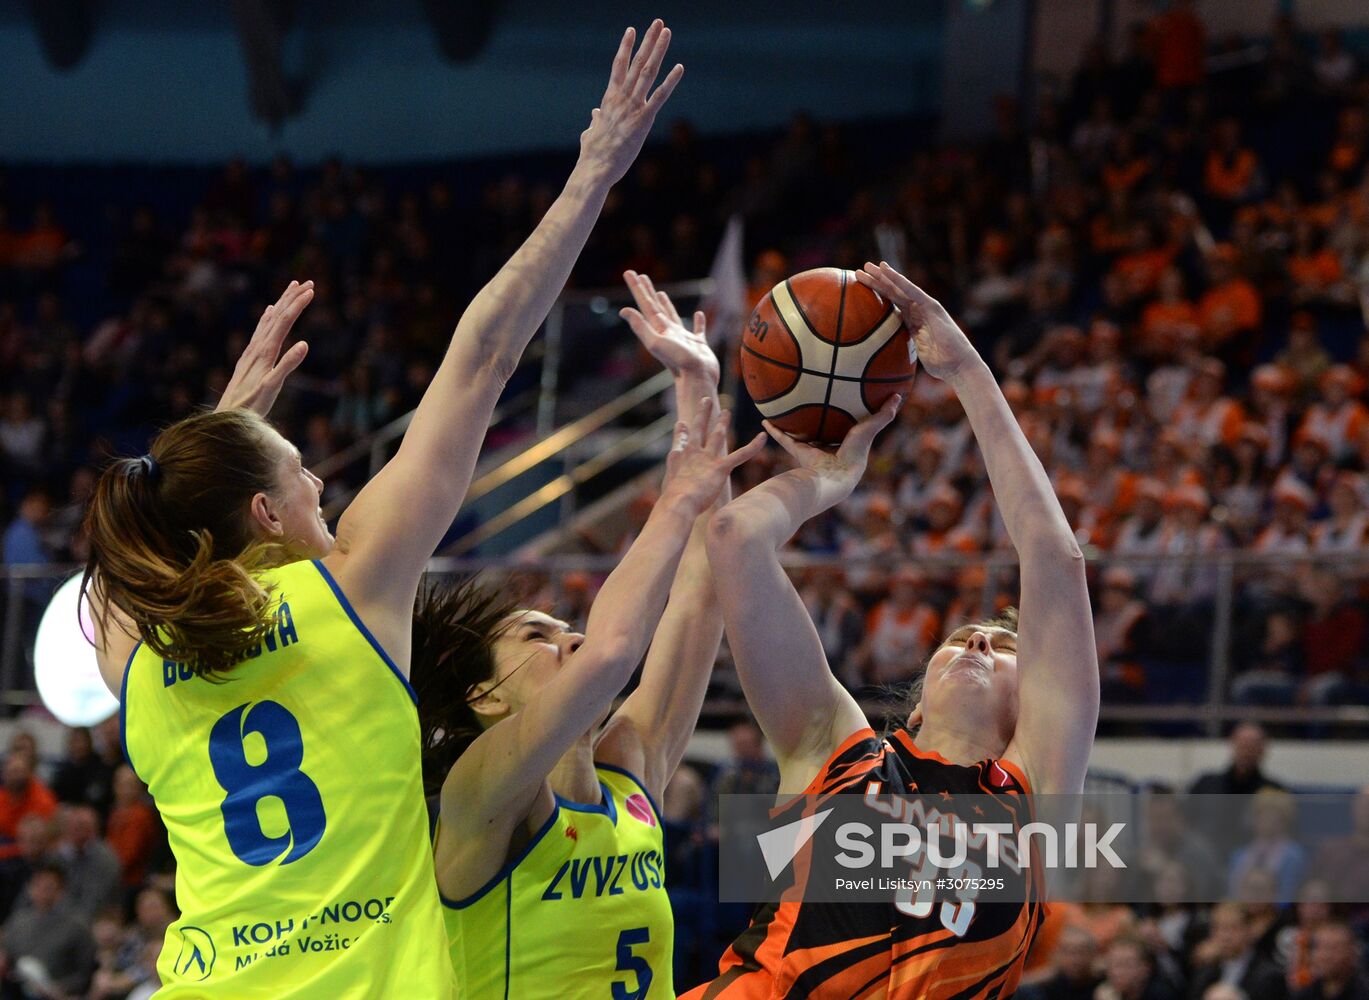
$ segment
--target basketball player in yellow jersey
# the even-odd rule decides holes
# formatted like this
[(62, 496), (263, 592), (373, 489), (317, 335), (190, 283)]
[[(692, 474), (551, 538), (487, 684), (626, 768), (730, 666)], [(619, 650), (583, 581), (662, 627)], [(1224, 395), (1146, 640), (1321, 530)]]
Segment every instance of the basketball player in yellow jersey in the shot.
[[(707, 504), (703, 491), (682, 505), (678, 472), (667, 484), (643, 531), (599, 592), (582, 635), (543, 611), (518, 609), (512, 599), (466, 586), (425, 595), (415, 616), (414, 669), (431, 784), (440, 790), (440, 814), (435, 844), (438, 883), (444, 898), (452, 959), (464, 997), (588, 1000), (673, 1000), (673, 921), (664, 883), (662, 824), (656, 805), (694, 730), (723, 629), (703, 546)], [(702, 313), (687, 330), (667, 297), (655, 291), (647, 277), (626, 273), (639, 309), (623, 310), (638, 337), (674, 374), (682, 421), (696, 426), (714, 413), (719, 365), (704, 339)], [(600, 724), (645, 651), (642, 681), (601, 730)], [(712, 492), (725, 503), (728, 488), (720, 478)], [(737, 459), (753, 454), (764, 440), (758, 437)]]
[(581, 154), (569, 181), (529, 239), (468, 309), (394, 459), (367, 485), (343, 516), (334, 541), (318, 510), (321, 483), (302, 468), (299, 452), (261, 418), (305, 347), (279, 353), (291, 325), (313, 295), (310, 285), (293, 285), (262, 320), (219, 412), (188, 417), (159, 434), (146, 456), (115, 462), (100, 477), (87, 518), (93, 551), (88, 570), (102, 674), (121, 696), (126, 752), (163, 814), (177, 862), (177, 898), (183, 916), (169, 927), (159, 963), (164, 998), (447, 997), (453, 990), (422, 798), (419, 731), (408, 675), (413, 605), (424, 564), (458, 512), (495, 402), (570, 271), (613, 184), (624, 175), (682, 70), (677, 66), (654, 94), (649, 93), (667, 41), (656, 24), (630, 77), (631, 31), (622, 40), (609, 89), (581, 139)]

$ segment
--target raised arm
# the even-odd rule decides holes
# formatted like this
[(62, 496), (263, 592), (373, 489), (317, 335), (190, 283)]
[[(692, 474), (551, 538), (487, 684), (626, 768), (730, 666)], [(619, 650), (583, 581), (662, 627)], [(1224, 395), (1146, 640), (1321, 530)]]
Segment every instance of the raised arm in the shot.
[(894, 397), (876, 414), (853, 427), (835, 455), (796, 442), (766, 422), (767, 429), (800, 466), (776, 476), (729, 503), (713, 516), (708, 534), (708, 553), (730, 647), (748, 704), (776, 754), (780, 767), (782, 793), (802, 791), (841, 742), (868, 723), (858, 704), (832, 674), (815, 627), (797, 591), (779, 563), (778, 552), (803, 523), (848, 497), (863, 474), (875, 435), (892, 420), (901, 399)]
[(1003, 520), (1020, 560), (1021, 593), (1018, 640), (1019, 704), (1017, 729), (1005, 755), (1021, 765), (1038, 793), (1080, 793), (1093, 742), (1099, 707), (1099, 670), (1083, 557), (1045, 471), (1020, 428), (989, 369), (965, 335), (940, 304), (887, 264), (867, 264), (857, 278), (895, 303), (914, 333), (919, 360), (929, 374), (948, 382), (958, 395), (980, 448)]
[(477, 738), (450, 770), (442, 791), (442, 839), (438, 842), (439, 880), (447, 895), (462, 895), (479, 887), (504, 860), (512, 831), (526, 820), (554, 765), (609, 707), (643, 655), (659, 621), (681, 554), (698, 515), (712, 503), (731, 470), (760, 451), (761, 438), (728, 455), (726, 451), (726, 420), (706, 403), (692, 429), (678, 423), (662, 494), (637, 539), (601, 589), (590, 612), (583, 641), (548, 684), (520, 712), (500, 721)]
[[(684, 754), (698, 719), (724, 629), (705, 547), (708, 511), (697, 518), (675, 575), (664, 612), (648, 650), (639, 685), (615, 713), (596, 746), (595, 759), (625, 768), (639, 777), (658, 802)], [(621, 313), (647, 350), (673, 374), (679, 420), (692, 423), (700, 400), (716, 400), (720, 365), (705, 336), (705, 314), (695, 312), (692, 330), (687, 328), (667, 295), (654, 289), (649, 277), (629, 271), (623, 276), (638, 305)], [(711, 510), (731, 499), (729, 485), (724, 483)]]
[[(313, 297), (313, 281), (292, 281), (275, 303), (267, 307), (237, 363), (233, 374), (215, 410), (242, 408), (267, 416), (286, 379), (304, 361), (308, 348), (304, 342), (298, 342), (282, 354), (281, 349), (294, 324)], [(138, 641), (136, 625), (116, 606), (106, 607), (98, 581), (85, 592), (90, 603), (98, 665), (105, 684), (116, 697), (120, 697), (124, 672)]]
[(494, 406), (528, 343), (542, 323), (568, 277), (613, 184), (621, 178), (635, 158), (657, 114), (684, 72), (677, 64), (653, 94), (652, 87), (669, 44), (670, 33), (659, 20), (651, 25), (636, 56), (632, 57), (633, 29), (626, 31), (613, 63), (609, 86), (581, 140), (581, 154), (566, 186), (528, 239), (471, 304), (459, 322), (446, 355), (422, 399), (396, 456), (361, 492), (340, 520), (336, 548), (326, 561), (361, 614), (403, 671), (408, 669), (411, 609), (425, 563), (450, 527), (465, 496)]

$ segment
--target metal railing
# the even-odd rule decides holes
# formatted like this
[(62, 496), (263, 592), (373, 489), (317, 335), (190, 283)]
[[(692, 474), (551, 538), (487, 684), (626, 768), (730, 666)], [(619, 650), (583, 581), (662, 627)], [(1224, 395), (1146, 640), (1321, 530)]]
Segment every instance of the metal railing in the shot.
[[(1252, 718), (1266, 723), (1369, 727), (1369, 705), (1269, 706), (1235, 704), (1228, 698), (1233, 671), (1233, 637), (1237, 611), (1252, 613), (1252, 591), (1300, 566), (1329, 574), (1342, 583), (1348, 593), (1369, 578), (1369, 553), (1297, 556), (1230, 552), (1200, 559), (1172, 556), (1123, 556), (1100, 554), (1088, 558), (1092, 576), (1112, 566), (1123, 566), (1144, 572), (1177, 568), (1215, 572), (1216, 591), (1203, 608), (1211, 607), (1204, 661), (1184, 659), (1150, 664), (1155, 669), (1187, 664), (1202, 672), (1201, 697), (1164, 701), (1153, 691), (1147, 704), (1103, 703), (1102, 717), (1104, 721), (1141, 724), (1193, 724), (1216, 736), (1225, 722)], [(4, 595), (3, 635), (0, 639), (0, 687), (7, 704), (29, 704), (36, 700), (31, 688), (19, 682), (29, 650), (27, 642), (42, 606), (30, 592), (36, 581), (50, 589), (79, 568), (72, 566), (0, 566), (0, 594)], [(430, 575), (511, 574), (544, 578), (558, 599), (564, 594), (563, 582), (569, 573), (608, 574), (617, 562), (613, 556), (564, 555), (533, 559), (435, 557), (429, 564)], [(990, 606), (1002, 576), (1016, 569), (1016, 559), (1007, 554), (989, 557), (949, 556), (916, 560), (918, 568), (933, 579), (973, 566), (987, 569), (984, 596)], [(835, 568), (849, 573), (863, 569), (891, 570), (891, 565), (785, 553), (784, 562), (793, 575), (817, 568)], [(704, 711), (724, 716), (744, 707), (738, 696), (712, 698)], [(866, 707), (877, 712), (881, 706), (871, 701)]]
[[(558, 430), (556, 424), (566, 388), (563, 366), (569, 315), (580, 310), (595, 317), (616, 316), (616, 306), (631, 303), (631, 296), (623, 286), (565, 292), (555, 302), (544, 325), (542, 337), (531, 344), (519, 366), (541, 365), (537, 384), (498, 405), (489, 425), (491, 429), (521, 417), (531, 417), (537, 443), (516, 453), (484, 456), (466, 500), (468, 505), (547, 460), (569, 454), (581, 441), (639, 404), (664, 393), (672, 382), (665, 371)], [(657, 421), (650, 428), (634, 430), (579, 466), (568, 465), (554, 483), (539, 484), (453, 544), (448, 551), (463, 555), (553, 503), (562, 502), (558, 526), (563, 527), (572, 509), (564, 500), (589, 479), (620, 461), (646, 451), (670, 432), (668, 423), (662, 432)], [(366, 461), (364, 480), (374, 476), (387, 461), (413, 419), (412, 410), (313, 465), (312, 472), (326, 482)], [(683, 305), (698, 300), (712, 289), (711, 278), (665, 284), (661, 289)], [(359, 483), (328, 494), (323, 513), (330, 520), (338, 516), (359, 491)], [(632, 339), (624, 324), (618, 324), (623, 342)]]

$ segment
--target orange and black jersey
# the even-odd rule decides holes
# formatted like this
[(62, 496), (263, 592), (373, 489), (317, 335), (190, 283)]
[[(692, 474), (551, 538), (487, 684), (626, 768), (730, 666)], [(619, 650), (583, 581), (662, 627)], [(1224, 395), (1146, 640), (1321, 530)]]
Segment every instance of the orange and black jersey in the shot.
[[(759, 906), (750, 924), (722, 957), (718, 977), (684, 995), (680, 1000), (777, 1000), (782, 997), (821, 1000), (987, 1000), (1010, 997), (1016, 989), (1031, 942), (1046, 913), (1038, 883), (1027, 877), (1026, 902), (973, 903), (951, 897), (927, 909), (927, 916), (910, 916), (889, 903), (846, 903), (801, 902), (809, 868), (803, 852), (793, 862), (792, 884), (784, 888), (779, 900)], [(885, 795), (971, 794), (994, 797), (999, 819), (1020, 825), (1030, 821), (1026, 775), (1008, 761), (988, 760), (969, 766), (955, 765), (936, 754), (919, 750), (904, 728), (881, 740), (868, 728), (855, 733), (840, 746), (794, 806), (812, 812), (831, 794), (864, 794), (874, 782)]]

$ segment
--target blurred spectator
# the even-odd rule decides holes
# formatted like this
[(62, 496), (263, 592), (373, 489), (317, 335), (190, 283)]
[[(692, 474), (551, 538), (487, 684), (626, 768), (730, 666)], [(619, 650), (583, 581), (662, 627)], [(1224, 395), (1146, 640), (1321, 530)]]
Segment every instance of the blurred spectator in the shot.
[(1058, 941), (1052, 953), (1052, 975), (1036, 985), (1018, 991), (1025, 1000), (1093, 1000), (1100, 978), (1095, 971), (1098, 950), (1096, 941), (1086, 928), (1075, 924), (1062, 927)]
[(70, 907), (87, 923), (107, 907), (120, 905), (121, 899), (121, 869), (119, 859), (107, 843), (100, 838), (100, 816), (93, 806), (86, 805), (69, 805), (63, 807), (60, 818), (61, 836), (56, 849), (56, 855), (68, 875)]
[(1369, 996), (1369, 980), (1364, 971), (1361, 945), (1350, 926), (1343, 923), (1329, 923), (1314, 932), (1309, 961), (1312, 983), (1294, 995), (1294, 1000), (1363, 1000)]
[[(1, 930), (6, 951), (18, 964), (21, 979), (26, 979), (31, 988), (38, 987), (40, 995), (69, 995), (82, 993), (89, 981), (94, 961), (94, 944), (89, 930), (71, 910), (65, 899), (66, 877), (60, 865), (46, 864), (33, 871), (26, 888), (27, 903), (11, 914)], [(25, 975), (23, 961), (31, 958), (38, 968)], [(51, 983), (52, 990), (43, 990), (39, 984)]]
[(95, 807), (102, 815), (108, 812), (112, 795), (113, 772), (106, 762), (96, 754), (91, 730), (85, 726), (68, 730), (65, 755), (56, 768), (51, 787), (59, 802), (70, 804), (87, 804)]
[[(51, 510), (51, 502), (45, 489), (31, 489), (18, 504), (18, 515), (5, 529), (0, 561), (7, 565), (43, 565), (52, 561), (43, 543), (43, 532)], [(52, 589), (50, 583), (41, 579), (34, 579), (25, 583), (22, 590), (27, 605), (22, 620), (30, 637), (36, 629), (39, 617)]]
[(1264, 788), (1282, 790), (1284, 786), (1264, 773), (1262, 766), (1267, 750), (1267, 739), (1263, 727), (1253, 722), (1245, 722), (1238, 725), (1229, 736), (1230, 764), (1225, 770), (1202, 773), (1190, 786), (1189, 793), (1195, 795), (1253, 795)]
[(941, 618), (926, 600), (927, 580), (921, 572), (910, 567), (897, 572), (892, 579), (888, 598), (876, 605), (867, 616), (865, 638), (857, 654), (861, 677), (866, 684), (877, 687), (909, 679), (921, 668), (940, 637)]
[(1252, 840), (1236, 851), (1231, 860), (1229, 882), (1229, 891), (1235, 895), (1251, 870), (1263, 870), (1275, 879), (1279, 902), (1292, 902), (1307, 865), (1306, 851), (1292, 837), (1296, 816), (1296, 804), (1291, 794), (1280, 789), (1266, 788), (1255, 793), (1248, 813), (1252, 832)]
[(53, 850), (57, 833), (54, 823), (50, 818), (31, 813), (19, 821), (16, 839), (16, 853), (0, 862), (0, 922), (7, 918), (20, 898), (32, 874), (41, 866), (55, 861)]
[(148, 800), (145, 787), (130, 767), (123, 765), (114, 773), (113, 807), (109, 816), (106, 837), (122, 868), (124, 887), (135, 888), (143, 882), (147, 872), (147, 865), (157, 845), (160, 824), (155, 811)]
[(816, 628), (826, 656), (834, 672), (851, 687), (859, 686), (859, 677), (850, 671), (849, 659), (862, 639), (863, 622), (859, 607), (844, 586), (843, 574), (837, 568), (819, 567), (810, 572), (800, 595)]
[(12, 750), (5, 759), (0, 787), (0, 837), (12, 844), (0, 847), (0, 857), (11, 856), (16, 852), (13, 845), (20, 820), (27, 815), (35, 815), (46, 818), (52, 817), (58, 806), (57, 800), (50, 789), (35, 775), (35, 760), (30, 752), (17, 752)]
[(709, 823), (712, 837), (716, 838), (718, 796), (729, 794), (771, 795), (779, 788), (779, 770), (775, 762), (766, 754), (763, 736), (757, 724), (748, 718), (737, 721), (727, 730), (732, 757), (718, 772), (714, 778), (710, 800), (711, 809)]
[(1310, 959), (1313, 938), (1316, 931), (1334, 920), (1334, 908), (1330, 902), (1331, 892), (1329, 884), (1321, 879), (1309, 878), (1300, 889), (1296, 909), (1296, 922), (1281, 929), (1276, 938), (1276, 947), (1286, 973), (1287, 985), (1291, 991), (1303, 990), (1313, 982)]
[(1212, 911), (1210, 936), (1195, 949), (1193, 971), (1190, 986), (1190, 997), (1201, 998), (1212, 985), (1219, 983), (1236, 987), (1253, 1000), (1282, 1000), (1287, 994), (1283, 976), (1279, 969), (1256, 954), (1247, 915), (1239, 905), (1232, 903), (1219, 903)]
[(1346, 835), (1327, 839), (1320, 844), (1311, 865), (1311, 872), (1313, 876), (1337, 887), (1342, 897), (1362, 901), (1358, 908), (1361, 913), (1369, 916), (1369, 783), (1361, 786), (1351, 802), (1351, 831)]
[[(1190, 898), (1205, 901), (1219, 899), (1227, 884), (1216, 851), (1204, 835), (1190, 824), (1183, 801), (1169, 788), (1157, 787), (1150, 790), (1145, 799), (1145, 833), (1137, 876), (1157, 888), (1161, 877), (1172, 866), (1179, 865), (1193, 894)], [(1136, 885), (1138, 890), (1148, 886)]]
[(1176, 992), (1157, 975), (1154, 955), (1146, 944), (1138, 937), (1128, 934), (1117, 937), (1106, 949), (1103, 960), (1104, 978), (1094, 993), (1095, 1000), (1179, 1000)]
[(1137, 659), (1142, 644), (1148, 611), (1145, 604), (1137, 596), (1137, 578), (1135, 573), (1123, 567), (1111, 567), (1103, 573), (1095, 621), (1095, 633), (1104, 697), (1111, 702), (1136, 700), (1145, 690), (1145, 674)]

